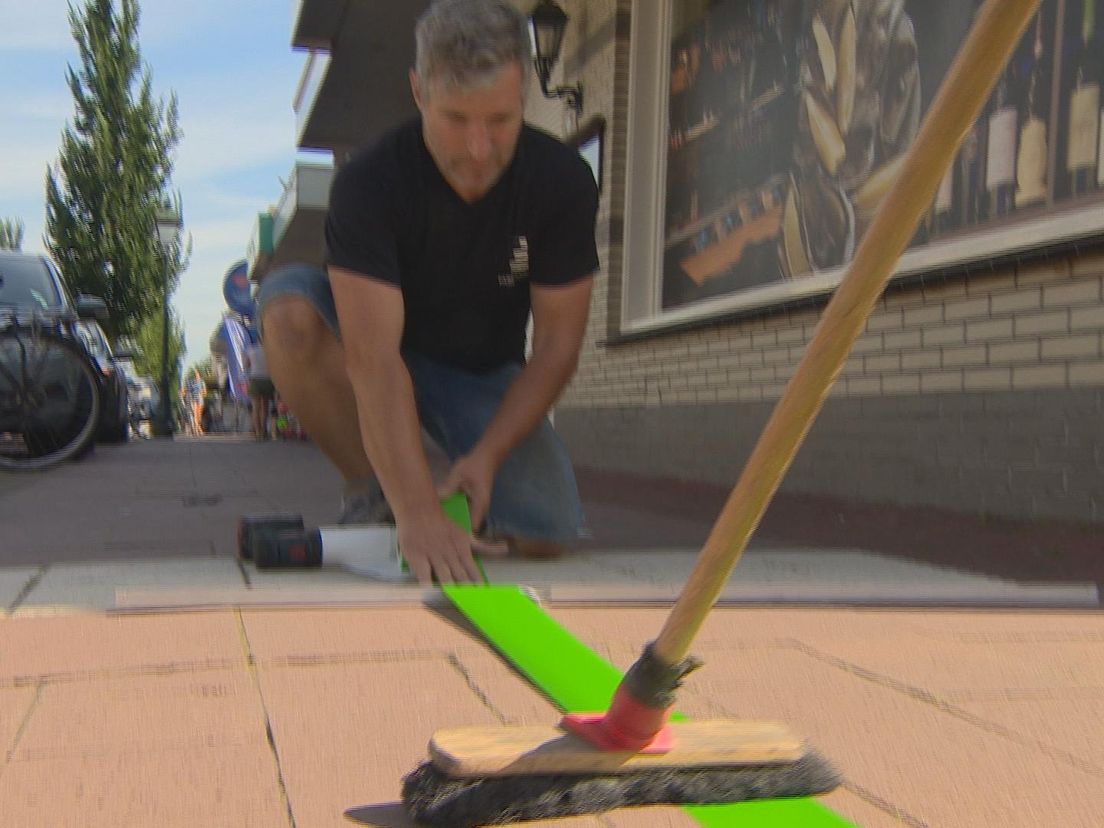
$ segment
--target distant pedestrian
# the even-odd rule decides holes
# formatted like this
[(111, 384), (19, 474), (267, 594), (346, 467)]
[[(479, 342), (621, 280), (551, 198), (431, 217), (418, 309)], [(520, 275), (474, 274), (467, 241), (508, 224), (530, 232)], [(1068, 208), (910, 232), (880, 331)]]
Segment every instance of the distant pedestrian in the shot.
[(265, 353), (260, 343), (254, 343), (247, 349), (244, 362), (248, 378), (248, 391), (251, 403), (252, 430), (255, 438), (263, 440), (269, 437), (268, 423), (271, 405), (275, 396), (275, 389), (269, 374)]

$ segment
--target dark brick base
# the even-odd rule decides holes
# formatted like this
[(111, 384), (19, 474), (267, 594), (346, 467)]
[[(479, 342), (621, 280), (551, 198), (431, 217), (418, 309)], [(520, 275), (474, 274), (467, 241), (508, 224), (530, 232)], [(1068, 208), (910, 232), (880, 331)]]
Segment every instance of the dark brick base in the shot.
[[(750, 544), (757, 547), (859, 548), (894, 557), (1024, 582), (1094, 582), (1104, 591), (1104, 559), (1100, 528), (1039, 520), (987, 519), (945, 509), (872, 504), (827, 496), (779, 493), (773, 500)], [(630, 474), (580, 466), (576, 471), (587, 512), (597, 513), (594, 545), (600, 548), (644, 548), (665, 545), (698, 547), (705, 541), (731, 490), (720, 485)]]
[[(1059, 521), (1081, 524), (1104, 524), (1104, 389), (1054, 390), (1015, 393), (955, 394), (828, 400), (782, 484), (782, 492), (889, 506), (931, 507), (976, 518)], [(555, 422), (578, 464), (600, 469), (730, 486), (735, 482), (773, 408), (773, 404), (735, 404), (607, 409), (558, 409)]]

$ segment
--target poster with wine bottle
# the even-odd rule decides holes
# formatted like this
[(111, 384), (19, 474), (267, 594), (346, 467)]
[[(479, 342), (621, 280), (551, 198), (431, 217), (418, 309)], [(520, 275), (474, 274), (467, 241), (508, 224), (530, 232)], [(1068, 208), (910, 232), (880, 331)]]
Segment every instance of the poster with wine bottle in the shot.
[[(981, 4), (979, 0), (672, 0), (662, 305), (666, 310), (846, 266), (898, 173), (902, 161)], [(1096, 200), (1104, 191), (1104, 0), (1044, 0), (979, 118), (966, 135), (912, 244), (920, 246), (1026, 221)]]

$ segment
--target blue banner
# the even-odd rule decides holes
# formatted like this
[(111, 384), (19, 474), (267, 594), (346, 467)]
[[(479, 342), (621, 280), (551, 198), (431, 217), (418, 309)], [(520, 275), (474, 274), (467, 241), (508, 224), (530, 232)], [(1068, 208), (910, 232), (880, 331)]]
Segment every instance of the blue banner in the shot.
[(228, 316), (223, 319), (217, 336), (225, 342), (225, 355), (228, 373), (227, 385), (230, 396), (238, 402), (248, 401), (248, 376), (243, 362), (250, 343), (250, 337), (244, 326), (235, 318)]

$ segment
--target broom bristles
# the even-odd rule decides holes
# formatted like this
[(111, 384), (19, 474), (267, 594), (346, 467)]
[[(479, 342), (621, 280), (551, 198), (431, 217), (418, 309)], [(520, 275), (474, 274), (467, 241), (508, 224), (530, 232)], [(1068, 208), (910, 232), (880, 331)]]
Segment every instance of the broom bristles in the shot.
[(817, 752), (810, 749), (803, 758), (791, 764), (655, 770), (621, 775), (571, 775), (488, 777), (477, 779), (451, 779), (427, 761), (404, 778), (402, 800), (412, 818), (424, 824), (460, 828), (596, 813), (629, 806), (707, 804), (721, 804), (758, 799), (802, 797), (830, 792), (841, 782), (837, 770)]

